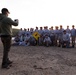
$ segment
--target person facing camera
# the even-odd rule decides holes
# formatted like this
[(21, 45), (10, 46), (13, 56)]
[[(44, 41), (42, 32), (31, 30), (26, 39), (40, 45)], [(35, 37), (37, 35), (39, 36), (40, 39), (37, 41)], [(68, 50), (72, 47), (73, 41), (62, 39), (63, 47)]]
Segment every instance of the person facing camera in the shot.
[(45, 35), (45, 37), (43, 41), (43, 42), (46, 47), (51, 46), (52, 42), (49, 36), (47, 35)]
[(65, 48), (63, 47), (68, 48), (69, 48), (70, 40), (69, 34), (66, 33), (66, 30), (63, 31), (62, 40), (62, 48)]

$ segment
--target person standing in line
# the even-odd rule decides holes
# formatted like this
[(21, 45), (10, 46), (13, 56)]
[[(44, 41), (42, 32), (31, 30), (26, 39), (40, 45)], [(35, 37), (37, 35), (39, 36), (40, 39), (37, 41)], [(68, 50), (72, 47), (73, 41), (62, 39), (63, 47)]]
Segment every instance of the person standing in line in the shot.
[(72, 45), (73, 49), (75, 46), (75, 40), (76, 34), (76, 30), (74, 25), (72, 25), (71, 33)]
[(64, 30), (62, 25), (60, 25), (59, 34), (59, 43), (58, 47), (62, 46), (61, 45), (61, 41), (63, 33)]
[(44, 35), (43, 27), (40, 27), (39, 34), (40, 34), (39, 41), (39, 46), (43, 45), (43, 33)]
[[(37, 26), (34, 31), (35, 32), (39, 33), (39, 28)], [(39, 45), (39, 37), (37, 41), (36, 39), (36, 45)]]
[(55, 35), (54, 30), (52, 25), (49, 31), (50, 31), (50, 38), (52, 42), (52, 44), (50, 45), (54, 46), (55, 44)]
[(59, 28), (60, 27), (56, 26), (54, 31), (55, 35), (55, 46), (58, 46), (59, 36)]
[(20, 37), (23, 33), (23, 31), (21, 27), (18, 33), (18, 34)]
[(71, 31), (69, 27), (70, 26), (67, 26), (66, 33), (68, 33), (70, 36)]
[(1, 36), (1, 40), (3, 44), (3, 49), (4, 47), (3, 54), (2, 64), (2, 68), (4, 68), (9, 69), (11, 64), (12, 64), (12, 60), (11, 62), (8, 56), (10, 49), (11, 45), (12, 33), (12, 25), (17, 26), (18, 26), (18, 19), (15, 19), (14, 21), (10, 18), (7, 16), (10, 14), (7, 8), (2, 8), (0, 16), (0, 22)]

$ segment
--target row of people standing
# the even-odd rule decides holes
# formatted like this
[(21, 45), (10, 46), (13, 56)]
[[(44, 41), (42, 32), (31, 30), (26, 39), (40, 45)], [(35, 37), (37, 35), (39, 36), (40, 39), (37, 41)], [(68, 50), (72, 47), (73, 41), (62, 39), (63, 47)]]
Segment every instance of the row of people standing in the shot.
[[(70, 41), (72, 41), (72, 44), (71, 44), (73, 48), (75, 45), (76, 30), (74, 25), (72, 25), (72, 29), (69, 29), (69, 26), (67, 26), (67, 29), (64, 29), (62, 25), (60, 25), (60, 28), (58, 26), (55, 27), (55, 29), (53, 28), (53, 26), (51, 26), (51, 28), (48, 29), (48, 27), (46, 25), (43, 30), (43, 27), (40, 27), (40, 29), (38, 29), (38, 27), (36, 27), (36, 29), (34, 30), (32, 27), (30, 30), (28, 29), (27, 31), (26, 29), (22, 30), (22, 27), (18, 34), (21, 38), (23, 34), (24, 36), (30, 36), (28, 38), (30, 37), (31, 38), (32, 43), (35, 43), (36, 46), (38, 44), (38, 45), (46, 45), (47, 46), (53, 45), (53, 46), (61, 46), (63, 44), (63, 39), (67, 40), (66, 44), (68, 44), (68, 47), (69, 47), (71, 42)], [(38, 32), (40, 36), (40, 37), (38, 38), (38, 40), (35, 39), (32, 34), (36, 32)], [(64, 34), (67, 34), (64, 36)], [(70, 38), (72, 38), (70, 39)], [(69, 42), (67, 43), (67, 42)], [(31, 37), (32, 37), (32, 38)], [(69, 44), (68, 43), (69, 43)]]

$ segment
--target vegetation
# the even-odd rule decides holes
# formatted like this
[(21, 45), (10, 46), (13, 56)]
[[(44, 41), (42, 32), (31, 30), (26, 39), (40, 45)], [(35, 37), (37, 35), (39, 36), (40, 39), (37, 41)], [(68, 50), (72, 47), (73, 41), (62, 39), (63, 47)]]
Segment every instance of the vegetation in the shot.
[[(19, 31), (19, 29), (14, 29), (13, 27), (12, 32), (13, 36), (12, 34), (13, 37), (17, 35)], [(1, 34), (1, 29), (0, 32)]]
[(16, 29), (14, 28), (12, 29), (13, 37), (16, 36), (19, 31), (19, 29)]
[[(13, 28), (12, 30), (13, 36), (16, 36), (19, 31), (19, 29), (17, 29)], [(1, 34), (1, 29), (0, 32)]]

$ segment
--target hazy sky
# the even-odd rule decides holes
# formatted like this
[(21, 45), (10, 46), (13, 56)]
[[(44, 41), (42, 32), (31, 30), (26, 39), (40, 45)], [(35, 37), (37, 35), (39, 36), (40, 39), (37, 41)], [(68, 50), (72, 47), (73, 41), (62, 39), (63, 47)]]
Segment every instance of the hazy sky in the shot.
[(65, 29), (66, 27), (66, 25), (70, 25), (71, 28), (71, 25), (74, 25), (72, 24), (76, 25), (76, 0), (0, 0), (0, 9), (2, 9), (4, 7), (8, 8), (10, 12), (9, 18), (10, 17), (13, 19), (19, 19), (19, 26), (15, 28), (21, 28), (19, 27), (27, 28), (34, 27), (39, 26), (37, 27), (43, 26), (47, 26), (49, 27), (58, 25), (62, 24), (64, 27)]

